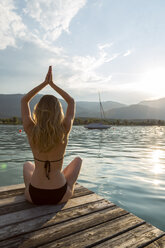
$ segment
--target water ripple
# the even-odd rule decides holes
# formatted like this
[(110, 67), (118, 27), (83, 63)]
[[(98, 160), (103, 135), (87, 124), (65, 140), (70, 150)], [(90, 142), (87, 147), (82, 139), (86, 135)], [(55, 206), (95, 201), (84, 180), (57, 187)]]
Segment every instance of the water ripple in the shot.
[[(80, 155), (83, 159), (83, 164), (81, 173), (78, 182), (109, 200), (131, 212), (151, 223), (161, 229), (165, 231), (165, 212), (164, 214), (165, 205), (165, 127), (123, 127), (115, 127), (105, 130), (88, 130), (80, 126), (74, 126), (71, 133), (64, 161), (64, 167), (76, 156)], [(22, 129), (22, 126), (10, 126), (0, 125), (0, 186), (21, 183), (23, 182), (22, 168), (24, 161), (29, 160), (33, 161), (33, 157), (26, 136), (24, 132), (19, 133), (19, 129)]]

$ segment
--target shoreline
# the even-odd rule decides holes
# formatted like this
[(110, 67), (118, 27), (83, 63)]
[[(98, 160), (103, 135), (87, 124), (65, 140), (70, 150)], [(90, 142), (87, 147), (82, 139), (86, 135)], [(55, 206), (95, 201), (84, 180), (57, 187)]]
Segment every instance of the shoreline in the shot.
[[(165, 126), (165, 120), (149, 119), (102, 119), (94, 118), (82, 117), (78, 117), (74, 119), (74, 121), (73, 125), (76, 126), (80, 126), (87, 125), (91, 123), (100, 123), (100, 122), (105, 125), (118, 126)], [(22, 121), (21, 118), (15, 117), (11, 117), (13, 118), (0, 118), (0, 125), (22, 125)]]

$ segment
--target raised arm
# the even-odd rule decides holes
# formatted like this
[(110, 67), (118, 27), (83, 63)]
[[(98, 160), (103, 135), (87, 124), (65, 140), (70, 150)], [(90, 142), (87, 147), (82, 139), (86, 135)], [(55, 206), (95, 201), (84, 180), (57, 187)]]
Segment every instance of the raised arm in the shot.
[(67, 133), (69, 133), (69, 131), (70, 131), (73, 124), (74, 119), (75, 115), (75, 102), (73, 98), (66, 92), (55, 84), (53, 83), (52, 76), (52, 72), (51, 74), (51, 80), (49, 81), (49, 85), (59, 94), (61, 95), (63, 99), (67, 102), (67, 108), (66, 113), (64, 119), (64, 125)]
[(28, 132), (30, 126), (31, 128), (34, 124), (33, 121), (31, 117), (31, 113), (29, 103), (32, 98), (42, 89), (47, 85), (48, 85), (51, 71), (51, 67), (49, 67), (49, 69), (45, 79), (44, 82), (39, 85), (26, 94), (21, 100), (21, 113), (23, 125), (25, 132)]

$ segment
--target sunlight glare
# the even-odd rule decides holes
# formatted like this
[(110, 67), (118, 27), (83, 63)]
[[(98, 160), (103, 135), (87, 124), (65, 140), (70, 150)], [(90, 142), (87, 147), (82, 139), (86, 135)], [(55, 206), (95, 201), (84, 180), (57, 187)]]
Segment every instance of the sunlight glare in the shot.
[(160, 162), (160, 158), (162, 154), (162, 151), (160, 150), (154, 150), (152, 154), (153, 167), (152, 171), (156, 174), (158, 174), (162, 173), (162, 168)]
[(156, 68), (152, 68), (146, 72), (143, 76), (142, 83), (141, 81), (142, 90), (145, 91), (149, 92), (154, 93), (155, 97), (160, 97), (164, 96), (165, 86), (164, 81), (165, 83), (165, 71), (163, 67), (158, 67)]
[(153, 184), (157, 186), (158, 184), (159, 186), (160, 181), (159, 180), (155, 180), (154, 179)]

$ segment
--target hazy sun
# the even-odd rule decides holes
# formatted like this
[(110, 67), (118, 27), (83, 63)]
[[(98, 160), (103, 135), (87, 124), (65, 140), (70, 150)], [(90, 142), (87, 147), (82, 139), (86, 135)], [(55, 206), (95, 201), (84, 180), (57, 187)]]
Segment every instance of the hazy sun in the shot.
[(155, 95), (155, 97), (165, 97), (165, 68), (161, 67), (157, 67), (149, 70), (145, 73), (143, 74), (141, 87), (143, 88), (141, 90), (151, 93)]

